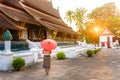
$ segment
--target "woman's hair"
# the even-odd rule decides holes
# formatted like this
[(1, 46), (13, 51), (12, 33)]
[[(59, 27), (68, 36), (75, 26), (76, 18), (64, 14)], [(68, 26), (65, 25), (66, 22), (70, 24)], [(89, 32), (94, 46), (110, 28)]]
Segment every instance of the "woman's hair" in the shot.
[(50, 51), (51, 54), (51, 50), (49, 50), (43, 49), (43, 53), (45, 51)]

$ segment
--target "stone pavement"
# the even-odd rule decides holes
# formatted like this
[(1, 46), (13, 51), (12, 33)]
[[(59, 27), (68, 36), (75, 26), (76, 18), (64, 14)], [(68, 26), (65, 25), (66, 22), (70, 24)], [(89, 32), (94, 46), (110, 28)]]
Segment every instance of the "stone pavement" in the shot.
[(78, 58), (72, 59), (60, 60), (52, 59), (51, 67), (52, 66), (50, 70), (50, 74), (48, 75), (49, 76), (45, 75), (44, 69), (42, 67), (42, 62), (35, 64), (32, 66), (30, 66), (19, 72), (14, 71), (10, 72), (4, 72), (0, 71), (0, 80), (120, 80), (120, 49), (102, 49), (102, 51), (98, 52), (99, 53), (94, 55), (94, 56), (90, 58), (86, 56), (82, 56)]

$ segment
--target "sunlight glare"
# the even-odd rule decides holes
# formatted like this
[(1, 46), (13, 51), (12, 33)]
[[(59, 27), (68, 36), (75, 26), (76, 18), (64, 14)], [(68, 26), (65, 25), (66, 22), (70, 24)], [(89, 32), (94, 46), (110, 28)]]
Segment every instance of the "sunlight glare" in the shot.
[(98, 29), (100, 28), (96, 27), (93, 29), (97, 32), (100, 30)]

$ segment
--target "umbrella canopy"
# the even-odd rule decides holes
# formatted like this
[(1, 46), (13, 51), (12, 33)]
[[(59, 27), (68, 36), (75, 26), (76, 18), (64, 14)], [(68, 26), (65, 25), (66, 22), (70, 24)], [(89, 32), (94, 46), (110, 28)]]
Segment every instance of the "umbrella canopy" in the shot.
[(46, 39), (41, 42), (41, 46), (43, 49), (51, 51), (52, 50), (56, 48), (57, 46), (57, 42), (54, 40), (50, 39)]

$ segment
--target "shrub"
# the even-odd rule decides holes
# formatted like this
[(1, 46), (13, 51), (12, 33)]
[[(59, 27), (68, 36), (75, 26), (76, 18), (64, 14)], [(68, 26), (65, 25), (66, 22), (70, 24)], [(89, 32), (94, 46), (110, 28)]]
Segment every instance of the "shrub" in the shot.
[(65, 53), (63, 52), (58, 52), (56, 56), (58, 60), (59, 59), (65, 59), (66, 57)]
[(87, 50), (86, 53), (88, 56), (88, 57), (92, 57), (93, 53), (93, 51), (91, 50)]
[(99, 51), (101, 51), (101, 48), (96, 49)]
[(95, 54), (99, 51), (96, 49), (92, 51), (94, 52), (93, 53)]
[(17, 71), (20, 71), (21, 69), (25, 64), (25, 60), (23, 58), (19, 57), (18, 57), (14, 59), (12, 63), (13, 68)]

